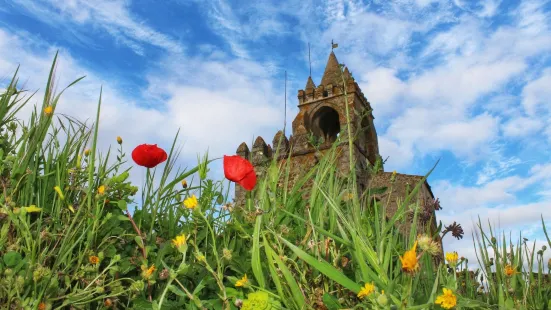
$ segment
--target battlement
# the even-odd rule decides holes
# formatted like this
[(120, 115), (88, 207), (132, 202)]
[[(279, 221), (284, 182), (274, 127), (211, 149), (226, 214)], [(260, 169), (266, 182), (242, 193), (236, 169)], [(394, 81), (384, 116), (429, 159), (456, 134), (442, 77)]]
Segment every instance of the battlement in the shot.
[(309, 77), (306, 87), (303, 89), (298, 90), (298, 94), (297, 97), (300, 105), (308, 104), (327, 99), (331, 97), (343, 95), (344, 93), (344, 89), (343, 85), (346, 84), (346, 92), (349, 94), (357, 94), (364, 105), (370, 106), (369, 102), (352, 76), (347, 68), (345, 66), (344, 75), (345, 82), (342, 82), (342, 78), (339, 80), (336, 79), (330, 83), (324, 85), (320, 85), (316, 87), (311, 77)]

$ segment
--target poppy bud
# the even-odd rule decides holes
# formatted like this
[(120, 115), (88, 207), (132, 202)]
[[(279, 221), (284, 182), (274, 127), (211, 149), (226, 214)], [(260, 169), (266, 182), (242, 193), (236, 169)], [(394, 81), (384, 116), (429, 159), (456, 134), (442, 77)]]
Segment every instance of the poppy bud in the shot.
[(118, 144), (121, 145), (123, 141), (121, 137), (119, 136), (118, 135), (116, 139)]

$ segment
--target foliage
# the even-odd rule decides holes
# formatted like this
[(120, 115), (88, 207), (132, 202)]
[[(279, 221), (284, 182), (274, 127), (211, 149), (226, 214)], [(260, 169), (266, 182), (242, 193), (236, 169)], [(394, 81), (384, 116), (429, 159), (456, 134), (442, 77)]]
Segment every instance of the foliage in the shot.
[[(0, 304), (16, 309), (301, 309), (437, 309), (448, 306), (467, 309), (550, 309), (551, 289), (549, 270), (543, 261), (543, 249), (535, 253), (524, 242), (507, 248), (505, 237), (499, 243), (490, 226), (489, 234), (480, 227), (475, 244), (483, 269), (469, 273), (467, 260), (460, 259), (451, 266), (438, 261), (441, 237), (448, 232), (462, 237), (461, 227), (455, 223), (434, 234), (417, 230), (414, 224), (409, 235), (399, 235), (397, 226), (413, 217), (415, 223), (420, 209), (416, 197), (423, 179), (401, 203), (394, 217), (386, 219), (386, 203), (372, 203), (371, 195), (357, 195), (354, 173), (355, 165), (351, 163), (351, 175), (343, 176), (335, 172), (336, 145), (289, 191), (288, 167), (271, 162), (265, 175), (248, 195), (245, 206), (236, 206), (228, 202), (229, 183), (207, 179), (208, 153), (192, 169), (171, 174), (178, 154), (175, 137), (166, 162), (154, 169), (148, 169), (140, 201), (136, 196), (138, 189), (128, 181), (132, 170), (124, 168), (127, 158), (121, 137), (116, 138), (119, 147), (114, 159), (110, 151), (104, 157), (96, 151), (100, 109), (102, 104), (100, 92), (95, 125), (91, 128), (71, 118), (56, 117), (55, 111), (61, 94), (53, 93), (55, 56), (41, 109), (35, 108), (27, 125), (16, 117), (22, 106), (30, 101), (17, 88), (17, 72), (0, 99)], [(314, 183), (306, 200), (300, 189), (309, 179)], [(199, 183), (188, 185), (186, 179), (195, 173), (199, 173)], [(406, 260), (419, 269), (404, 270)], [(393, 191), (392, 187), (374, 190), (380, 193)], [(182, 202), (195, 195), (197, 202), (186, 203)], [(478, 289), (485, 279), (488, 284), (484, 290)], [(380, 161), (372, 169), (373, 173), (379, 171)], [(538, 273), (531, 273), (532, 267), (538, 267)]]

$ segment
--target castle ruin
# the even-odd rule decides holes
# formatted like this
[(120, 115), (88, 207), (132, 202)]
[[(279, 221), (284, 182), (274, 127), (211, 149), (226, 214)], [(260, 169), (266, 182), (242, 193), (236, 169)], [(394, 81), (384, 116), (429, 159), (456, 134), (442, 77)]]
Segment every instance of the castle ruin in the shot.
[[(349, 162), (349, 149), (347, 133), (347, 123), (344, 88), (346, 87), (351, 133), (361, 132), (353, 142), (354, 147), (353, 154), (356, 165), (356, 176), (359, 194), (371, 189), (391, 188), (392, 172), (384, 172), (382, 165), (380, 171), (374, 175), (369, 174), (368, 165), (374, 166), (377, 160), (381, 158), (371, 105), (350, 73), (346, 66), (343, 72), (332, 50), (320, 83), (317, 87), (309, 75), (305, 89), (298, 91), (298, 105), (299, 111), (292, 123), (292, 134), (288, 140), (281, 130), (277, 132), (272, 141), (273, 149), (261, 136), (257, 137), (250, 150), (244, 141), (238, 148), (236, 154), (251, 161), (259, 178), (265, 174), (267, 164), (278, 154), (277, 162), (281, 165), (290, 160), (289, 190), (293, 187), (297, 180), (315, 166), (322, 156), (337, 142), (337, 170), (347, 176), (350, 169)], [(422, 180), (424, 176), (401, 174), (397, 173), (392, 183), (392, 191), (371, 196), (378, 201), (387, 203), (387, 218), (391, 218), (397, 209), (399, 199), (404, 200), (408, 190), (411, 191)], [(436, 222), (434, 214), (434, 207), (437, 203), (428, 183), (425, 180), (416, 198), (426, 210), (425, 215), (430, 214), (429, 219), (420, 224), (419, 230), (428, 228), (432, 231), (436, 231)], [(235, 186), (235, 203), (243, 206), (245, 198), (245, 190), (239, 186)], [(317, 147), (313, 145), (309, 135), (322, 142)], [(409, 225), (406, 223), (399, 228), (403, 232), (409, 231)], [(306, 193), (313, 182), (307, 182), (302, 188)]]

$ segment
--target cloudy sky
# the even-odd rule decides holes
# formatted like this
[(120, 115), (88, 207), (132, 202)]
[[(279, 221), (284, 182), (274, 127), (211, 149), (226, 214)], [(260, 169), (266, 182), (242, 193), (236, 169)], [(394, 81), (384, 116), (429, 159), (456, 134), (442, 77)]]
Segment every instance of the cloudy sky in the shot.
[[(348, 66), (374, 109), (375, 121), (382, 156), (388, 159), (385, 170), (413, 174), (424, 174), (441, 158), (439, 165), (429, 180), (443, 207), (437, 216), (446, 224), (456, 221), (463, 225), (467, 236), (461, 242), (446, 236), (445, 249), (475, 260), (471, 236), (477, 215), (506, 232), (512, 231), (515, 241), (520, 231), (529, 239), (543, 241), (540, 215), (551, 228), (551, 55), (551, 3), (547, 1), (459, 1), (431, 0), (369, 1), (321, 0), (279, 1), (174, 0), (168, 1), (0, 0), (0, 80), (3, 86), (20, 63), (20, 78), (27, 89), (40, 91), (32, 103), (38, 104), (56, 50), (61, 51), (57, 74), (59, 88), (84, 75), (88, 76), (64, 95), (57, 111), (92, 122), (101, 85), (104, 90), (100, 129), (100, 144), (103, 151), (121, 135), (129, 152), (138, 143), (156, 143), (168, 149), (177, 130), (181, 128), (180, 144), (184, 147), (179, 165), (193, 167), (198, 153), (204, 154), (208, 147), (211, 157), (233, 154), (240, 143), (261, 135), (269, 144), (284, 122), (284, 71), (288, 74), (288, 127), (297, 112), (297, 91), (304, 88), (308, 75), (308, 41), (311, 45), (313, 80), (319, 84), (333, 39), (340, 45), (335, 51), (340, 62)], [(212, 166), (211, 176), (217, 180), (223, 177), (220, 160)], [(139, 180), (143, 177), (137, 168), (133, 177)]]

